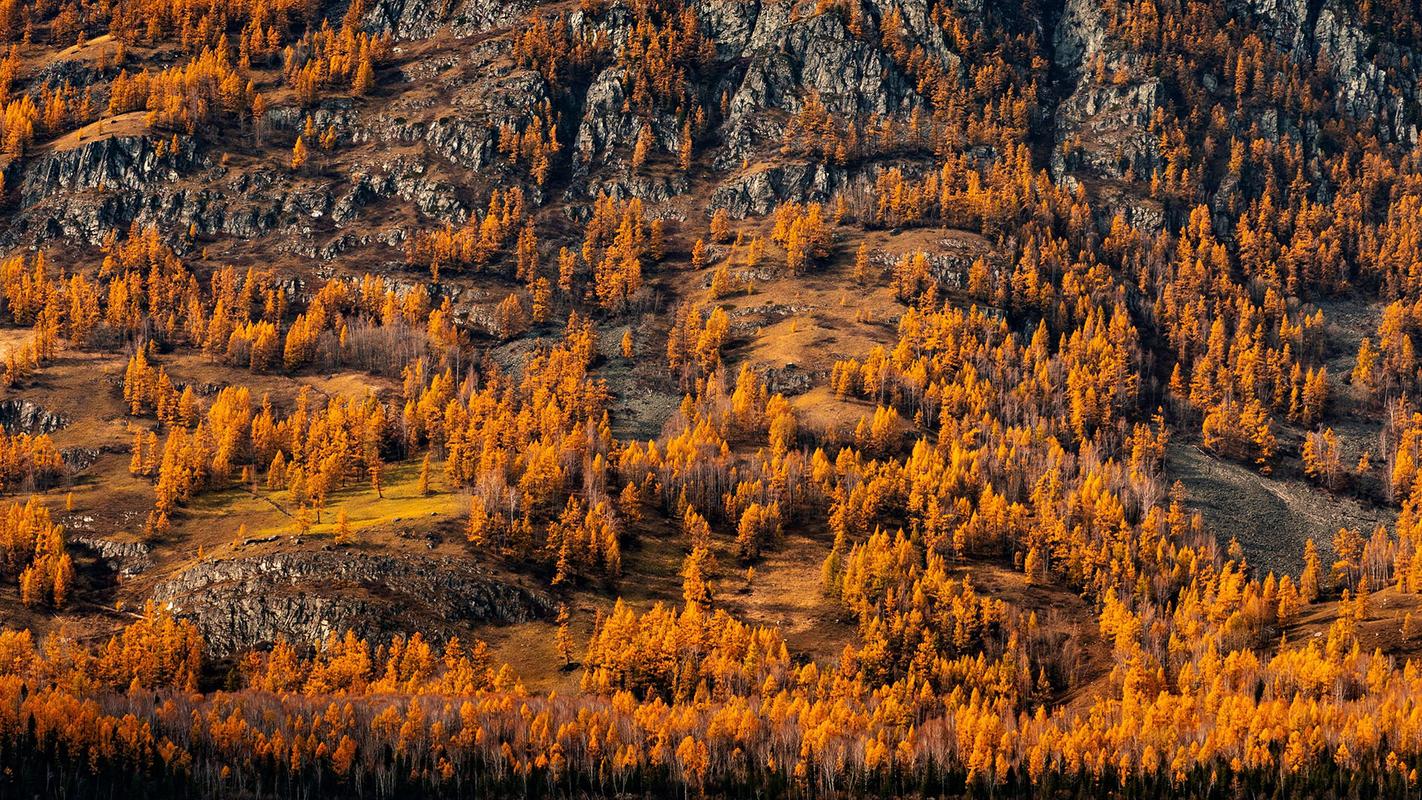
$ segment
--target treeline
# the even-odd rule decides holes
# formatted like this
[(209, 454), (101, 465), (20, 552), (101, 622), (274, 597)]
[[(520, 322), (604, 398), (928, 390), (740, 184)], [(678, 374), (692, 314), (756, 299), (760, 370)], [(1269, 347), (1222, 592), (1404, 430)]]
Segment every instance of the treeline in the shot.
[[(1123, 697), (1099, 699), (1088, 712), (1011, 711), (977, 692), (936, 694), (911, 676), (870, 688), (851, 661), (832, 668), (790, 661), (778, 633), (739, 625), (692, 602), (679, 611), (658, 609), (641, 616), (620, 607), (600, 625), (587, 651), (582, 697), (530, 696), (508, 669), (492, 664), (482, 643), (433, 646), (417, 635), (376, 646), (346, 634), (305, 655), (286, 644), (243, 660), (231, 679), (239, 689), (193, 693), (201, 643), (194, 630), (156, 608), (106, 643), (89, 647), (54, 637), (40, 650), (26, 633), (0, 633), (0, 745), (12, 758), (4, 779), (11, 788), (151, 784), (159, 793), (263, 796), (305, 791), (358, 791), (380, 796), (510, 790), (549, 796), (682, 790), (732, 794), (752, 788), (793, 796), (841, 792), (885, 794), (926, 791), (1017, 796), (1125, 791), (1144, 796), (1217, 796), (1242, 791), (1327, 793), (1341, 786), (1399, 793), (1412, 784), (1417, 676), (1376, 656), (1349, 654), (1347, 618), (1321, 642), (1265, 660), (1214, 653), (1196, 662), (1177, 688), (1155, 694), (1148, 672), (1129, 681)], [(1102, 628), (1114, 632), (1119, 619), (1108, 605)], [(665, 660), (670, 641), (678, 657)]]

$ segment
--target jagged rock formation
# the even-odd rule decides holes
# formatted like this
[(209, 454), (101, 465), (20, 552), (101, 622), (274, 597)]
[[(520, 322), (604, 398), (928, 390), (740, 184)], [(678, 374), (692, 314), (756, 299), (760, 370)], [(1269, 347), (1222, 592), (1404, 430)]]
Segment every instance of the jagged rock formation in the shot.
[[(237, 169), (213, 162), (211, 143), (184, 137), (175, 151), (160, 137), (137, 135), (101, 139), (27, 160), (12, 170), (20, 175), (17, 210), (1, 236), (10, 244), (40, 244), (61, 239), (98, 245), (109, 232), (127, 230), (131, 223), (156, 224), (169, 234), (190, 230), (200, 236), (252, 239), (272, 234), (283, 234), (283, 249), (330, 259), (350, 246), (322, 249), (302, 244), (331, 227), (355, 221), (364, 207), (389, 198), (408, 202), (427, 217), (458, 222), (467, 217), (467, 206), (447, 183), (426, 178), (427, 164), (408, 157), (381, 158), (353, 167), (343, 179), (306, 181), (271, 168)], [(463, 140), (457, 131), (444, 137), (454, 142)]]
[[(175, 240), (183, 233), (269, 242), (271, 250), (328, 261), (376, 251), (384, 261), (407, 240), (411, 224), (464, 223), (487, 187), (521, 179), (498, 153), (501, 128), (522, 129), (547, 107), (558, 117), (567, 155), (563, 199), (569, 219), (582, 219), (584, 205), (601, 192), (663, 204), (697, 190), (687, 175), (634, 175), (626, 157), (645, 123), (660, 154), (677, 153), (682, 123), (666, 108), (647, 115), (629, 108), (621, 66), (605, 66), (573, 85), (554, 88), (541, 74), (509, 62), (509, 32), (524, 24), (533, 2), (379, 0), (364, 10), (367, 29), (392, 35), (397, 47), (378, 102), (363, 106), (331, 97), (306, 110), (283, 104), (268, 114), (271, 128), (287, 136), (309, 117), (316, 129), (339, 129), (339, 146), (303, 177), (269, 162), (234, 159), (219, 135), (179, 136), (175, 148), (166, 132), (107, 134), (101, 125), (81, 140), (15, 160), (5, 172), (15, 206), (0, 231), (0, 243), (34, 245), (60, 240), (94, 244), (135, 221), (158, 224)], [(726, 208), (736, 217), (763, 214), (783, 200), (825, 200), (842, 187), (872, 177), (882, 164), (829, 165), (776, 156), (787, 120), (814, 94), (836, 118), (903, 117), (928, 105), (912, 77), (879, 39), (878, 27), (893, 13), (917, 57), (954, 76), (973, 69), (944, 37), (926, 0), (856, 2), (862, 30), (854, 30), (844, 13), (806, 13), (785, 2), (701, 0), (690, 4), (715, 54), (691, 90), (703, 106), (721, 108), (698, 161), (709, 168), (714, 208)], [(1105, 7), (1090, 0), (1063, 0), (1032, 21), (1051, 63), (1052, 85), (1031, 112), (1045, 119), (1046, 161), (1059, 182), (1080, 177), (1143, 181), (1162, 165), (1151, 121), (1167, 101), (1166, 90), (1138, 51), (1110, 33)], [(1306, 64), (1317, 64), (1337, 86), (1330, 99), (1339, 114), (1374, 124), (1387, 140), (1415, 142), (1419, 120), (1419, 54), (1384, 31), (1371, 30), (1340, 0), (1229, 0), (1226, 13), (1260, 38)], [(614, 6), (596, 18), (575, 7), (567, 10), (570, 27), (613, 43), (625, 40), (634, 21), (629, 11)], [(69, 61), (51, 64), (40, 78), (49, 84), (81, 78), (87, 66)], [(466, 38), (458, 48), (418, 49), (409, 45), (438, 35)], [(1119, 205), (1139, 224), (1159, 212), (1126, 196)], [(1204, 84), (1223, 98), (1230, 92), (1218, 75), (1203, 75)], [(954, 3), (963, 14), (988, 14), (981, 1)], [(1279, 135), (1268, 114), (1259, 117), (1261, 136)], [(544, 201), (543, 188), (521, 180), (535, 202)], [(345, 8), (336, 3), (325, 11), (335, 19)]]
[(716, 188), (711, 199), (712, 209), (725, 208), (732, 217), (737, 218), (770, 213), (778, 203), (787, 198), (816, 202), (827, 201), (836, 185), (836, 172), (823, 165), (797, 162), (777, 165), (738, 174)]
[(121, 578), (131, 578), (148, 570), (153, 564), (150, 546), (141, 542), (124, 542), (90, 534), (70, 535), (68, 541), (82, 546), (90, 550), (97, 556), (109, 564)]
[(399, 40), (427, 38), (446, 26), (456, 36), (469, 36), (494, 28), (517, 24), (525, 17), (530, 5), (526, 0), (507, 2), (500, 0), (456, 0), (446, 3), (433, 3), (426, 0), (379, 0), (370, 5), (365, 18), (368, 26), (373, 30), (389, 33)]
[[(1092, 0), (1067, 0), (1054, 34), (1055, 66), (1062, 78), (1063, 98), (1056, 111), (1053, 169), (1059, 179), (1074, 171), (1115, 179), (1147, 176), (1160, 165), (1160, 155), (1148, 126), (1163, 102), (1161, 80), (1143, 67), (1142, 60), (1129, 46), (1108, 37), (1104, 7)], [(1230, 4), (1230, 14), (1256, 27), (1258, 37), (1272, 42), (1298, 61), (1320, 66), (1338, 87), (1332, 101), (1338, 115), (1376, 125), (1385, 140), (1416, 143), (1419, 123), (1417, 52), (1376, 32), (1364, 30), (1348, 5), (1334, 0), (1311, 4), (1303, 0), (1242, 0)], [(1261, 133), (1274, 140), (1278, 138), (1277, 117), (1265, 114), (1260, 117)], [(1223, 76), (1204, 75), (1202, 81), (1223, 99), (1231, 87), (1223, 86)], [(1378, 64), (1398, 64), (1396, 69), (1385, 69)], [(1319, 132), (1307, 131), (1306, 141)]]
[[(779, 141), (783, 118), (771, 112), (796, 112), (810, 92), (818, 94), (830, 112), (843, 118), (860, 118), (876, 114), (907, 114), (924, 103), (909, 80), (884, 50), (854, 36), (839, 14), (825, 14), (795, 19), (789, 4), (750, 4), (733, 8), (744, 14), (750, 33), (741, 47), (736, 35), (726, 36), (719, 56), (727, 61), (746, 61), (745, 71), (733, 93), (723, 135), (726, 145), (716, 164), (723, 167), (737, 163), (758, 145)], [(704, 3), (718, 11), (708, 16), (733, 34), (744, 28), (726, 20), (730, 12), (725, 3)], [(927, 4), (919, 0), (903, 4), (906, 22), (927, 20)], [(926, 38), (951, 69), (956, 69), (956, 58), (948, 52), (936, 34)], [(878, 17), (885, 9), (875, 6), (871, 13)]]
[(200, 627), (210, 648), (219, 656), (282, 639), (310, 644), (352, 628), (361, 636), (378, 638), (397, 631), (420, 630), (433, 637), (447, 637), (478, 623), (509, 624), (550, 616), (554, 606), (546, 596), (494, 577), (484, 568), (468, 561), (445, 558), (360, 553), (341, 550), (287, 552), (202, 562), (160, 583), (151, 595)]
[[(469, 216), (476, 187), (500, 184), (509, 177), (497, 151), (501, 127), (522, 128), (555, 98), (543, 76), (507, 64), (509, 41), (482, 35), (518, 26), (527, 16), (529, 3), (456, 2), (447, 6), (410, 0), (384, 0), (367, 9), (366, 26), (402, 41), (423, 39), (440, 30), (476, 40), (460, 51), (397, 59), (387, 101), (361, 113), (346, 100), (326, 99), (313, 108), (274, 107), (266, 122), (275, 132), (297, 130), (308, 117), (318, 130), (333, 126), (341, 131), (340, 155), (328, 157), (305, 179), (269, 162), (258, 165), (232, 159), (223, 142), (210, 135), (176, 137), (176, 149), (163, 132), (111, 135), (100, 125), (83, 140), (17, 160), (7, 169), (6, 184), (17, 187), (15, 212), (0, 232), (0, 244), (36, 245), (60, 239), (98, 245), (108, 232), (126, 230), (131, 223), (158, 224), (172, 239), (189, 230), (201, 237), (271, 240), (273, 250), (327, 260), (370, 247), (399, 247), (407, 236), (409, 218), (383, 222), (391, 207), (410, 207), (426, 220), (460, 224)], [(925, 104), (910, 80), (878, 44), (853, 34), (839, 14), (791, 15), (787, 5), (706, 0), (693, 6), (716, 45), (715, 63), (697, 91), (703, 103), (729, 102), (709, 161), (727, 180), (714, 201), (739, 216), (764, 213), (782, 199), (824, 200), (842, 179), (826, 166), (793, 162), (739, 174), (742, 160), (779, 143), (785, 121), (812, 92), (836, 115), (904, 115)], [(662, 203), (693, 190), (686, 176), (631, 176), (625, 159), (643, 122), (625, 106), (620, 70), (604, 69), (559, 106), (574, 154), (566, 200), (584, 204), (601, 192)], [(926, 2), (896, 4), (923, 47), (955, 71), (959, 63), (928, 19)], [(615, 41), (626, 36), (632, 18), (616, 10), (595, 22), (574, 10), (571, 23)], [(675, 154), (682, 131), (675, 114), (660, 112), (649, 121), (658, 151)], [(882, 16), (890, 6), (876, 3), (865, 8), (871, 20)], [(542, 200), (538, 187), (524, 182), (535, 203)], [(359, 222), (365, 229), (357, 236), (342, 230)]]
[(28, 400), (20, 399), (7, 399), (0, 402), (0, 429), (5, 433), (13, 435), (22, 433), (33, 435), (48, 433), (58, 430), (68, 424), (68, 420), (61, 415), (47, 411), (43, 406)]
[[(1092, 0), (1067, 0), (1062, 19), (1055, 31), (1055, 67), (1063, 74), (1066, 85), (1074, 88), (1056, 108), (1056, 145), (1053, 155), (1053, 169), (1059, 179), (1077, 170), (1121, 180), (1130, 173), (1148, 176), (1159, 160), (1154, 138), (1149, 131), (1150, 120), (1160, 104), (1160, 79), (1139, 72), (1129, 52), (1109, 45), (1101, 6)], [(1091, 65), (1099, 61), (1107, 73), (1128, 76), (1122, 81), (1097, 82), (1090, 73)]]

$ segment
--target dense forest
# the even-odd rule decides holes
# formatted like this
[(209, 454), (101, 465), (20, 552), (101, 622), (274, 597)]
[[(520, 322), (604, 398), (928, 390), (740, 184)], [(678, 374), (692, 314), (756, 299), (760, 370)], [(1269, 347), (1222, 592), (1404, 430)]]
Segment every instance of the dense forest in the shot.
[(0, 796), (102, 797), (735, 796), (1411, 797), (1422, 765), (1422, 301), (1422, 8), (1399, 0), (1030, 0), (405, 0), (0, 0)]

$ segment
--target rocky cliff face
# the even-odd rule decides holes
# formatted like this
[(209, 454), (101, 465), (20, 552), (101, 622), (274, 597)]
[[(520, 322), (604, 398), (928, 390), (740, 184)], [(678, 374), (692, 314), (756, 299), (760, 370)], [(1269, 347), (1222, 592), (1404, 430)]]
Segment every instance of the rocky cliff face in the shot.
[[(866, 118), (872, 115), (907, 114), (924, 103), (911, 82), (883, 49), (853, 34), (839, 13), (796, 18), (790, 4), (736, 4), (705, 2), (703, 14), (721, 45), (718, 55), (728, 61), (746, 63), (732, 94), (723, 134), (724, 150), (717, 157), (718, 166), (734, 166), (758, 146), (779, 141), (783, 128), (783, 113), (795, 113), (811, 93), (818, 95), (831, 113), (846, 119)], [(950, 69), (956, 70), (956, 57), (943, 46), (940, 37), (927, 37), (926, 41)], [(927, 20), (927, 3), (921, 0), (899, 4), (907, 11), (906, 20)], [(875, 4), (868, 13), (877, 16), (883, 11)]]
[[(20, 160), (8, 169), (6, 184), (18, 188), (12, 218), (0, 228), (0, 244), (32, 246), (59, 240), (93, 245), (133, 224), (155, 224), (176, 239), (189, 229), (200, 237), (270, 240), (272, 250), (328, 260), (368, 247), (399, 245), (413, 221), (403, 208), (430, 222), (462, 224), (485, 187), (520, 180), (497, 151), (501, 129), (523, 130), (547, 108), (561, 121), (572, 157), (565, 201), (585, 204), (602, 192), (662, 203), (693, 190), (685, 176), (632, 175), (626, 157), (644, 124), (649, 124), (657, 151), (674, 157), (680, 145), (681, 121), (668, 110), (643, 118), (626, 107), (625, 78), (615, 66), (602, 70), (558, 99), (540, 74), (509, 65), (507, 31), (526, 20), (529, 2), (383, 0), (369, 5), (367, 28), (395, 38), (394, 65), (381, 80), (387, 97), (360, 112), (340, 99), (328, 99), (307, 110), (281, 104), (268, 114), (269, 139), (288, 137), (309, 118), (317, 131), (331, 126), (342, 132), (336, 154), (318, 156), (303, 176), (284, 169), (280, 157), (257, 164), (229, 150), (221, 136), (177, 137), (174, 149), (166, 132), (106, 134), (102, 126), (84, 140)], [(837, 116), (906, 115), (926, 104), (910, 79), (873, 37), (853, 34), (842, 14), (792, 14), (790, 4), (724, 0), (701, 0), (691, 5), (715, 46), (715, 61), (695, 90), (707, 107), (727, 102), (707, 159), (729, 183), (716, 201), (739, 215), (762, 213), (782, 199), (823, 199), (843, 177), (818, 164), (777, 165), (773, 171), (738, 174), (743, 162), (779, 145), (785, 121), (813, 93)], [(930, 20), (927, 0), (863, 4), (868, 25), (896, 7), (916, 46), (955, 72), (962, 67)], [(568, 19), (574, 30), (615, 43), (625, 39), (634, 20), (615, 7), (595, 21), (574, 8)], [(470, 39), (460, 47), (426, 52), (413, 44), (436, 34)], [(544, 200), (540, 187), (521, 181), (534, 202)], [(354, 238), (344, 230), (358, 222), (362, 230)]]
[(378, 0), (370, 4), (365, 18), (368, 27), (375, 31), (389, 33), (398, 40), (429, 38), (444, 27), (458, 37), (467, 37), (493, 29), (517, 24), (525, 19), (531, 4), (526, 0), (456, 0), (438, 3), (427, 0)]
[[(1358, 120), (1373, 120), (1393, 141), (1412, 144), (1417, 143), (1419, 119), (1418, 96), (1419, 88), (1418, 53), (1415, 49), (1364, 31), (1357, 23), (1351, 4), (1330, 0), (1326, 0), (1317, 15), (1311, 37), (1317, 62), (1325, 66), (1338, 86), (1336, 105), (1340, 112)], [(1380, 67), (1379, 62), (1404, 65), (1403, 69), (1393, 70)]]
[(1354, 4), (1335, 0), (1234, 0), (1228, 5), (1234, 14), (1258, 27), (1261, 35), (1301, 62), (1315, 64), (1335, 82), (1338, 90), (1333, 101), (1338, 112), (1360, 120), (1374, 120), (1393, 141), (1415, 143), (1419, 124), (1417, 54), (1415, 46), (1394, 40), (1389, 31), (1365, 27)]
[[(615, 64), (559, 87), (510, 61), (511, 37), (535, 6), (534, 2), (379, 0), (367, 6), (365, 27), (394, 37), (392, 63), (382, 71), (380, 101), (364, 104), (330, 97), (309, 110), (281, 103), (268, 115), (273, 137), (285, 142), (308, 117), (319, 131), (331, 125), (341, 133), (337, 147), (302, 174), (293, 174), (276, 159), (235, 156), (221, 136), (170, 137), (166, 131), (108, 136), (101, 127), (89, 140), (38, 153), (11, 164), (5, 177), (14, 197), (13, 214), (0, 228), (0, 244), (36, 245), (60, 239), (93, 244), (135, 222), (157, 224), (169, 233), (265, 241), (269, 250), (328, 260), (399, 248), (414, 224), (462, 224), (490, 186), (521, 182), (536, 203), (552, 198), (568, 204), (571, 220), (600, 192), (662, 204), (698, 190), (685, 175), (636, 174), (627, 159), (640, 130), (647, 125), (657, 152), (672, 159), (680, 146), (681, 120), (670, 109), (634, 113), (626, 96), (626, 78)], [(936, 5), (924, 0), (855, 0), (853, 25), (846, 5), (816, 14), (798, 4), (739, 0), (696, 0), (689, 5), (714, 50), (713, 62), (695, 76), (694, 94), (702, 106), (718, 110), (698, 153), (718, 206), (740, 216), (764, 213), (783, 200), (824, 200), (839, 188), (871, 178), (881, 164), (818, 164), (778, 154), (786, 121), (816, 95), (836, 119), (903, 118), (930, 105), (904, 66), (905, 56), (956, 77), (973, 73), (935, 20)], [(1036, 18), (1018, 20), (1050, 62), (1051, 82), (1030, 113), (1045, 119), (1046, 144), (1040, 159), (1061, 182), (1077, 177), (1144, 181), (1163, 164), (1151, 121), (1169, 101), (1167, 88), (1136, 46), (1111, 33), (1106, 7), (1092, 0), (1062, 0), (1031, 9)], [(1412, 143), (1419, 123), (1419, 53), (1364, 23), (1342, 0), (1229, 0), (1219, 7), (1229, 20), (1298, 61), (1327, 75), (1334, 88), (1325, 98), (1342, 116), (1376, 125), (1388, 140)], [(546, 111), (557, 120), (567, 157), (562, 191), (548, 196), (498, 152), (501, 130), (523, 131)], [(634, 25), (631, 12), (614, 4), (594, 16), (575, 6), (564, 9), (569, 29), (617, 47)], [(970, 22), (1007, 10), (976, 0), (952, 4)], [(73, 80), (86, 66), (66, 61), (47, 68), (46, 81)], [(881, 29), (892, 18), (908, 56), (891, 52)], [(1226, 103), (1229, 92), (1221, 75), (1202, 75), (1203, 86)], [(1261, 112), (1258, 134), (1277, 137), (1279, 124)], [(456, 46), (430, 46), (433, 37), (463, 40)], [(326, 11), (336, 19), (345, 9), (337, 3)]]
[(728, 179), (715, 189), (710, 203), (713, 209), (725, 208), (733, 218), (769, 214), (783, 198), (815, 202), (827, 202), (841, 179), (840, 172), (824, 165), (801, 162), (773, 165), (741, 173)]
[(142, 217), (176, 219), (202, 200), (172, 188), (175, 182), (204, 166), (195, 139), (181, 140), (176, 150), (170, 148), (167, 139), (145, 135), (123, 135), (78, 142), (75, 146), (39, 154), (13, 167), (6, 184), (18, 186), (18, 210), (3, 233), (9, 244), (39, 244), (56, 238), (97, 244), (107, 232), (125, 227), (131, 220)]
[(120, 578), (131, 578), (144, 572), (152, 566), (151, 548), (144, 543), (119, 541), (90, 534), (69, 535), (67, 541), (71, 544), (77, 544), (89, 550), (109, 565)]
[[(1061, 78), (1062, 100), (1056, 109), (1053, 169), (1058, 179), (1075, 171), (1112, 179), (1149, 176), (1162, 163), (1148, 124), (1164, 101), (1160, 77), (1152, 74), (1132, 47), (1108, 36), (1104, 7), (1093, 0), (1066, 0), (1053, 36), (1055, 66)], [(1312, 3), (1302, 0), (1233, 0), (1225, 5), (1235, 23), (1253, 27), (1255, 36), (1276, 46), (1300, 64), (1321, 70), (1337, 88), (1328, 99), (1339, 116), (1377, 127), (1384, 139), (1408, 144), (1417, 142), (1419, 118), (1419, 61), (1415, 49), (1363, 28), (1350, 5), (1333, 0)], [(1227, 103), (1230, 99), (1223, 75), (1200, 75), (1203, 85)], [(1275, 140), (1280, 134), (1277, 116), (1264, 112), (1258, 120), (1260, 134)], [(1305, 141), (1317, 136), (1317, 131), (1305, 131)]]
[(448, 184), (426, 177), (427, 164), (410, 158), (380, 158), (352, 167), (337, 180), (319, 181), (268, 168), (236, 170), (213, 163), (211, 145), (190, 138), (180, 151), (160, 153), (152, 136), (110, 138), (33, 159), (16, 170), (22, 176), (17, 209), (0, 243), (34, 245), (59, 240), (98, 245), (109, 232), (127, 230), (131, 224), (157, 225), (177, 241), (189, 229), (198, 236), (253, 239), (276, 233), (290, 238), (281, 243), (284, 250), (329, 258), (341, 253), (341, 248), (323, 251), (313, 241), (340, 225), (355, 221), (365, 207), (389, 200), (408, 202), (429, 218), (458, 222), (467, 217), (468, 207)]
[[(1054, 124), (1056, 140), (1052, 163), (1057, 178), (1079, 171), (1120, 180), (1129, 174), (1149, 175), (1158, 163), (1154, 137), (1150, 134), (1149, 124), (1160, 103), (1160, 81), (1140, 68), (1132, 53), (1109, 42), (1103, 8), (1093, 0), (1067, 0), (1062, 17), (1054, 32), (1054, 66), (1061, 76), (1063, 98), (1056, 109)], [(1098, 80), (1093, 68), (1097, 66), (1112, 79), (1105, 81)]]
[(11, 435), (20, 434), (36, 435), (55, 432), (69, 423), (64, 417), (46, 410), (43, 406), (28, 400), (18, 399), (0, 400), (0, 431)]
[(282, 639), (315, 644), (330, 634), (353, 630), (359, 635), (378, 639), (398, 631), (420, 630), (437, 639), (465, 631), (472, 625), (517, 623), (550, 616), (554, 604), (544, 595), (499, 579), (474, 563), (446, 558), (404, 556), (332, 550), (288, 552), (203, 562), (158, 584), (152, 597), (198, 625), (214, 653), (223, 655)]

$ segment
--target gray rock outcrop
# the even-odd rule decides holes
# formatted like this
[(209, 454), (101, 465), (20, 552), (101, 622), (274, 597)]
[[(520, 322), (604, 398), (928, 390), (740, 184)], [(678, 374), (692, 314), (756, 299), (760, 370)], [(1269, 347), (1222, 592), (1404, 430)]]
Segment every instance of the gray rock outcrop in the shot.
[(282, 639), (315, 644), (330, 634), (352, 629), (360, 635), (377, 638), (399, 631), (420, 630), (435, 638), (451, 635), (470, 625), (516, 623), (549, 616), (554, 605), (546, 596), (497, 578), (476, 564), (450, 558), (363, 553), (343, 550), (284, 552), (203, 562), (162, 582), (153, 590), (153, 598), (199, 626), (213, 654), (223, 655)]

